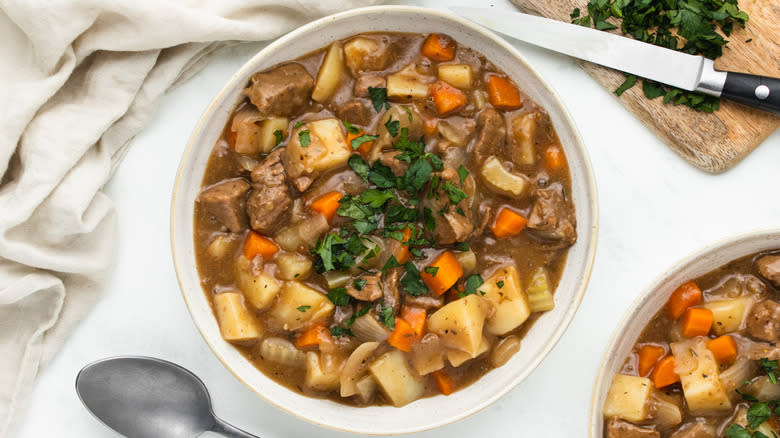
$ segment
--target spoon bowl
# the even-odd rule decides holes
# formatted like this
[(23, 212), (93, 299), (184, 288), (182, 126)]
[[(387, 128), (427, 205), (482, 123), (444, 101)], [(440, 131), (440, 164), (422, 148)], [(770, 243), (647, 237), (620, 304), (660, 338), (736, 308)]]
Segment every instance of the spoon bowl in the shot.
[(90, 412), (107, 426), (129, 438), (155, 438), (163, 436), (173, 438), (190, 438), (207, 431), (213, 431), (228, 436), (243, 438), (256, 437), (227, 424), (213, 414), (210, 398), (205, 384), (195, 375), (181, 366), (156, 358), (124, 356), (100, 360), (84, 367), (76, 377), (76, 390), (82, 402)]

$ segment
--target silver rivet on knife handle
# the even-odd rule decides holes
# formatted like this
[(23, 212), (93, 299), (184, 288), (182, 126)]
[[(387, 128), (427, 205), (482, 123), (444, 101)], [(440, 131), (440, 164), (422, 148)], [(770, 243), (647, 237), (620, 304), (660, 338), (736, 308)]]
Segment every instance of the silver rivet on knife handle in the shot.
[(722, 93), (726, 80), (727, 73), (725, 72), (715, 70), (713, 60), (705, 58), (702, 64), (698, 84), (695, 90), (704, 94), (720, 97)]

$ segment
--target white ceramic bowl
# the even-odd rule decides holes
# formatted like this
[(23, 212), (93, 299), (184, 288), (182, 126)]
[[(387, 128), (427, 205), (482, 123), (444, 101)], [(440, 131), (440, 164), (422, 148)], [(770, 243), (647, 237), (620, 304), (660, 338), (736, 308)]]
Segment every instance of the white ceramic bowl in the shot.
[[(597, 230), (597, 210), (596, 189), (588, 157), (577, 131), (566, 110), (550, 88), (524, 60), (516, 49), (492, 33), (456, 16), (423, 8), (396, 6), (381, 6), (353, 10), (320, 19), (282, 37), (262, 50), (234, 75), (206, 111), (195, 129), (181, 162), (173, 197), (171, 219), (172, 246), (175, 266), (184, 299), (201, 334), (220, 360), (245, 384), (270, 403), (302, 419), (330, 428), (364, 434), (394, 434), (415, 432), (445, 425), (474, 413), (494, 402), (524, 380), (549, 352), (568, 326), (582, 298), (588, 282), (595, 253)], [(262, 374), (233, 347), (222, 339), (197, 275), (193, 243), (193, 207), (210, 153), (235, 105), (242, 99), (241, 92), (252, 73), (295, 58), (325, 46), (334, 40), (370, 31), (384, 31), (418, 33), (444, 32), (462, 44), (478, 50), (516, 81), (528, 95), (548, 111), (570, 163), (579, 239), (571, 249), (560, 285), (555, 295), (556, 307), (538, 320), (523, 340), (522, 350), (505, 365), (485, 375), (476, 383), (447, 397), (440, 396), (419, 400), (402, 408), (382, 407), (355, 408), (294, 393)]]
[(603, 438), (603, 405), (610, 385), (615, 375), (619, 370), (645, 327), (655, 315), (666, 303), (674, 290), (682, 283), (705, 274), (735, 259), (762, 251), (780, 248), (780, 229), (751, 232), (738, 235), (703, 248), (678, 263), (666, 273), (657, 279), (632, 305), (615, 331), (603, 359), (595, 382), (591, 405), (591, 417), (590, 434), (591, 438)]

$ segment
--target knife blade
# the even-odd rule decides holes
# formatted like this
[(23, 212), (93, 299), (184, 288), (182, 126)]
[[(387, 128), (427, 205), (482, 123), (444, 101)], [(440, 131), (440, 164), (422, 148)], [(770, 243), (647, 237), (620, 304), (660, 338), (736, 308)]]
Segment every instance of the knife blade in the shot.
[(780, 79), (763, 76), (715, 70), (713, 61), (705, 57), (687, 54), (603, 31), (517, 12), (497, 11), (489, 8), (467, 7), (451, 7), (452, 11), (488, 28), (537, 46), (679, 88), (725, 98), (780, 115)]

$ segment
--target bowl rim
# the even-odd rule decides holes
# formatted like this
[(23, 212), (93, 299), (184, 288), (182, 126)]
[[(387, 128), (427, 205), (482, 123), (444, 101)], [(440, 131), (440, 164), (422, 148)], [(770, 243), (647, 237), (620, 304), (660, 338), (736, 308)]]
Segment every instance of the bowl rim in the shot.
[[(599, 207), (597, 186), (590, 158), (579, 130), (568, 109), (550, 85), (528, 62), (518, 49), (497, 34), (464, 18), (442, 10), (425, 7), (401, 5), (377, 5), (346, 10), (311, 21), (275, 39), (253, 56), (235, 72), (211, 101), (194, 127), (182, 155), (173, 187), (170, 215), (170, 233), (172, 256), (179, 289), (193, 323), (213, 354), (233, 376), (267, 403), (300, 420), (335, 431), (378, 436), (423, 432), (454, 423), (479, 412), (499, 400), (530, 376), (557, 344), (570, 325), (582, 301), (591, 277), (597, 248), (599, 227)], [(537, 79), (545, 92), (560, 109), (560, 117), (570, 128), (574, 141), (571, 147), (577, 149), (581, 156), (580, 162), (587, 185), (585, 192), (589, 197), (584, 202), (590, 205), (590, 232), (587, 240), (582, 243), (590, 249), (583, 254), (585, 259), (582, 275), (575, 284), (576, 289), (571, 301), (561, 316), (561, 322), (550, 335), (546, 344), (521, 372), (501, 389), (468, 409), (437, 421), (431, 421), (425, 425), (382, 431), (357, 430), (319, 422), (286, 408), (244, 380), (228, 361), (219, 354), (202, 327), (195, 318), (190, 300), (187, 294), (182, 274), (182, 265), (176, 243), (176, 206), (185, 166), (193, 152), (197, 138), (207, 121), (212, 117), (218, 102), (243, 75), (246, 70), (254, 67), (258, 59), (302, 35), (335, 21), (361, 15), (387, 12), (413, 14), (421, 14), (455, 22), (493, 43), (509, 54)]]
[(742, 241), (756, 239), (769, 236), (780, 236), (780, 228), (769, 227), (747, 231), (721, 238), (711, 243), (704, 245), (682, 257), (657, 276), (634, 300), (625, 312), (612, 334), (603, 354), (593, 386), (591, 398), (589, 433), (589, 438), (601, 438), (597, 433), (599, 427), (603, 422), (602, 407), (600, 403), (599, 390), (602, 386), (607, 374), (606, 369), (610, 358), (613, 354), (619, 340), (644, 303), (662, 287), (670, 278), (687, 269), (697, 260), (707, 255), (729, 247)]

